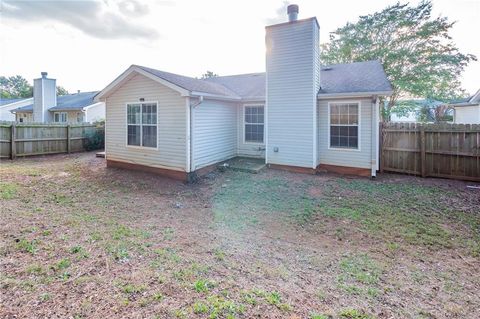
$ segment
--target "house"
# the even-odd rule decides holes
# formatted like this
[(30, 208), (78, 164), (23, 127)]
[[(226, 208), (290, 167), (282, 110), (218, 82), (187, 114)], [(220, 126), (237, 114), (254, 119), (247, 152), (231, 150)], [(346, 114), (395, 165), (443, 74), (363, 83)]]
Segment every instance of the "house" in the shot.
[(105, 103), (94, 100), (95, 95), (99, 92), (81, 92), (59, 96), (56, 93), (56, 80), (47, 78), (47, 72), (42, 72), (42, 77), (34, 80), (34, 87), (33, 89), (34, 97), (29, 99), (28, 103), (25, 103), (9, 110), (14, 116), (13, 120), (22, 123), (76, 123), (93, 122), (105, 119)]
[(163, 174), (178, 179), (189, 180), (210, 170), (220, 162), (238, 156), (262, 158), (269, 167), (313, 174), (320, 169), (375, 177), (379, 161), (379, 98), (393, 93), (381, 63), (376, 61), (320, 66), (319, 26), (316, 18), (297, 20), (298, 6), (291, 4), (288, 8), (289, 22), (266, 26), (266, 72), (196, 79), (133, 64), (97, 95), (96, 99), (106, 103), (106, 166), (135, 169)]
[(15, 114), (11, 113), (11, 111), (20, 107), (28, 105), (33, 103), (33, 98), (26, 98), (6, 99), (2, 99), (4, 98), (0, 99), (0, 121), (8, 121), (10, 122), (15, 121)]
[(408, 112), (398, 112), (392, 111), (390, 118), (390, 122), (415, 123), (451, 122), (453, 119), (453, 110), (444, 102), (431, 99), (414, 99), (412, 100), (401, 100), (397, 102), (397, 105), (403, 107), (408, 108)]
[(455, 124), (480, 124), (480, 88), (474, 95), (470, 97), (463, 100), (457, 101), (454, 103), (449, 104), (454, 110), (454, 114), (453, 116)]

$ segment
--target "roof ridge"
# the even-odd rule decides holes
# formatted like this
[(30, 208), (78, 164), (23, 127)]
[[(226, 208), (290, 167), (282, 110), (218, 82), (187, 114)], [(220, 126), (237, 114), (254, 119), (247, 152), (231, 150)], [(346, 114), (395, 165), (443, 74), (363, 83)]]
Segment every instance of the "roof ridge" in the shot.
[(200, 80), (207, 80), (207, 81), (211, 79), (218, 78), (232, 77), (241, 76), (258, 75), (262, 75), (266, 73), (267, 72), (251, 72), (253, 73), (248, 73), (236, 74), (216, 76), (210, 78), (202, 79)]
[(382, 63), (378, 60), (376, 59), (374, 60), (361, 61), (351, 62), (342, 63), (330, 64), (322, 64), (321, 66), (322, 68), (326, 67), (341, 66), (347, 65), (360, 64), (367, 63), (378, 62), (380, 64)]
[[(155, 76), (159, 77), (166, 81), (190, 91), (195, 91), (177, 82), (177, 83), (173, 82), (171, 79), (167, 79), (156, 73), (161, 73), (172, 76), (179, 77), (200, 83), (207, 84), (210, 86), (215, 87), (218, 89), (221, 89), (227, 93), (226, 96), (230, 95), (232, 96), (239, 97), (239, 95), (234, 91), (222, 84), (208, 81), (179, 74), (160, 70), (142, 66), (138, 65), (132, 65), (132, 66), (141, 68), (143, 70), (150, 73)], [(198, 91), (204, 93), (210, 93), (206, 92)]]

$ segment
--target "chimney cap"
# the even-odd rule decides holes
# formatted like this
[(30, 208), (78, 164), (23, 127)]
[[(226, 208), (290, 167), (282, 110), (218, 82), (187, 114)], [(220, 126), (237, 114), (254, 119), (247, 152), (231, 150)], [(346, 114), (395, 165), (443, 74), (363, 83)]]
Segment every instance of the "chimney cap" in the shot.
[(46, 78), (48, 74), (48, 72), (41, 72), (41, 74), (42, 78)]
[(287, 7), (287, 12), (289, 20), (289, 22), (292, 22), (297, 20), (297, 18), (299, 10), (299, 6), (295, 4), (292, 4)]
[(299, 11), (299, 6), (295, 4), (290, 4), (292, 5), (288, 5), (287, 10), (287, 12), (288, 14), (293, 13), (298, 13)]

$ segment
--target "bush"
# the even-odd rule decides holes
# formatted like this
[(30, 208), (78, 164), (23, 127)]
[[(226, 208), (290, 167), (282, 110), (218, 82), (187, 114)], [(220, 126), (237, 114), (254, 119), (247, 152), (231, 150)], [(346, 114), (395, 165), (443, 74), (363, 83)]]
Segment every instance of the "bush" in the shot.
[(86, 134), (86, 138), (84, 141), (84, 146), (87, 151), (102, 149), (104, 148), (105, 137), (104, 134), (104, 129), (100, 127), (96, 127), (98, 128), (94, 131)]

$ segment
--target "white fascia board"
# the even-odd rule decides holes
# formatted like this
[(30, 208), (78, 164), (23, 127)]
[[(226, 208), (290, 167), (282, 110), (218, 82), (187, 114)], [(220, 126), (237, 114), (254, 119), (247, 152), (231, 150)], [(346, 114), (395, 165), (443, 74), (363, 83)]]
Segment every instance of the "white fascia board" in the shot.
[(106, 103), (102, 102), (97, 102), (92, 104), (91, 104), (84, 107), (83, 106), (83, 111), (85, 111), (93, 107), (99, 106)]
[(319, 94), (317, 95), (317, 99), (338, 98), (352, 97), (353, 98), (365, 97), (378, 96), (389, 96), (393, 94), (393, 91), (378, 91), (376, 92), (365, 92), (339, 93), (323, 94)]
[(452, 104), (449, 106), (455, 107), (453, 108), (458, 107), (463, 107), (476, 106), (480, 105), (480, 104), (474, 103), (465, 102), (465, 103)]
[(15, 110), (11, 110), (9, 111), (13, 114), (16, 114), (17, 112), (20, 113), (33, 113), (33, 110), (21, 110), (13, 109)]
[(480, 88), (472, 97), (469, 101), (469, 102), (474, 103), (474, 101), (477, 101), (475, 100), (480, 99)]
[(190, 92), (183, 88), (161, 78), (150, 73), (136, 66), (132, 65), (112, 82), (95, 96), (94, 101), (100, 101), (103, 99), (120, 84), (131, 74), (135, 72), (153, 80), (161, 84), (178, 92), (183, 96), (189, 96)]
[(14, 106), (18, 104), (22, 104), (28, 102), (28, 103), (32, 102), (33, 104), (33, 97), (31, 98), (26, 98), (21, 100), (6, 104), (0, 106), (0, 108), (2, 108)]

